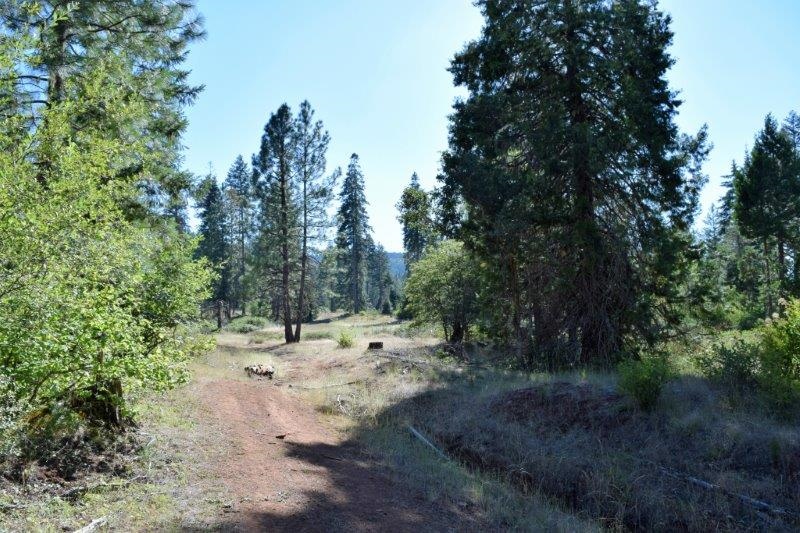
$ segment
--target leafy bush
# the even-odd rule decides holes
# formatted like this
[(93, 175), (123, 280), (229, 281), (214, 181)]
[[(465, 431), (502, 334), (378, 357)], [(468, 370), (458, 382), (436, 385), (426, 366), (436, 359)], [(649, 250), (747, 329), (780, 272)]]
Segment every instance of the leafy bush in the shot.
[(39, 128), (18, 130), (11, 121), (0, 120), (0, 316), (0, 378), (14, 383), (11, 402), (25, 407), (27, 420), (33, 412), (52, 420), (74, 415), (95, 424), (119, 425), (129, 418), (126, 400), (137, 389), (166, 389), (184, 380), (189, 357), (208, 345), (183, 325), (197, 318), (200, 301), (206, 298), (211, 274), (205, 262), (192, 261), (196, 242), (159, 218), (131, 217), (121, 208), (140, 196), (139, 179), (149, 175), (147, 168), (129, 181), (115, 178), (140, 157), (147, 162), (147, 136), (130, 135), (118, 140), (102, 129), (102, 121), (88, 121), (77, 134), (73, 129), (75, 117), (91, 115), (101, 104), (105, 119), (135, 124), (147, 110), (131, 100), (129, 92), (103, 83), (106, 77), (101, 71), (96, 79), (87, 78), (81, 99), (48, 107)]
[(776, 315), (763, 323), (756, 331), (758, 341), (747, 341), (740, 339), (730, 346), (721, 343), (713, 346), (709, 353), (698, 358), (698, 365), (703, 373), (710, 379), (724, 386), (730, 392), (740, 394), (749, 390), (757, 390), (778, 410), (785, 412), (800, 404), (800, 300), (786, 301), (783, 316)]
[(800, 300), (793, 300), (786, 304), (784, 315), (766, 321), (761, 329), (762, 343), (759, 355), (761, 368), (758, 378), (760, 386), (767, 397), (778, 409), (788, 409), (800, 403)]
[(254, 332), (262, 329), (261, 327), (253, 324), (238, 322), (232, 322), (225, 328), (228, 330), (236, 333), (245, 334)]
[(258, 316), (246, 316), (244, 317), (237, 318), (232, 321), (241, 324), (249, 324), (255, 326), (262, 327), (260, 328), (266, 327), (270, 325), (270, 321), (266, 318)]
[(351, 348), (354, 344), (354, 337), (352, 332), (345, 330), (341, 330), (338, 335), (337, 342), (339, 348)]
[(731, 345), (720, 343), (715, 344), (705, 353), (697, 358), (697, 365), (699, 369), (709, 380), (723, 386), (731, 393), (738, 395), (753, 388), (757, 383), (759, 368), (759, 351), (757, 346), (740, 338)]
[(229, 324), (225, 326), (225, 329), (232, 332), (245, 334), (258, 331), (270, 325), (270, 323), (265, 317), (251, 316), (242, 317), (233, 319)]
[(470, 326), (479, 313), (478, 299), (477, 295), (482, 281), (480, 277), (480, 267), (464, 248), (461, 242), (447, 240), (432, 248), (418, 261), (414, 264), (406, 284), (403, 312), (413, 316), (415, 325), (432, 324), (442, 325), (445, 341), (461, 342), (468, 333)]
[(640, 360), (623, 361), (618, 367), (619, 379), (619, 387), (621, 391), (633, 397), (641, 408), (646, 411), (653, 410), (661, 394), (663, 387), (672, 376), (672, 371), (667, 360), (661, 357), (654, 357)]

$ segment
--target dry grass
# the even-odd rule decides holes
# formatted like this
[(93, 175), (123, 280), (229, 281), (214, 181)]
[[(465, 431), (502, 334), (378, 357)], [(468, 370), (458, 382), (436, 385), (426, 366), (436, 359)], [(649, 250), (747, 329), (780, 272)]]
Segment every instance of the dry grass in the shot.
[[(438, 359), (432, 346), (435, 340), (401, 338), (371, 326), (390, 352), (398, 350), (427, 363), (421, 366), (374, 357), (363, 349), (367, 337), (357, 349), (342, 352), (324, 377), (308, 382), (309, 390), (297, 390), (327, 413), (351, 420), (350, 432), (376, 454), (394, 466), (398, 474), (426, 487), (432, 494), (473, 505), (500, 526), (523, 530), (564, 526), (564, 518), (590, 520), (611, 529), (682, 530), (791, 530), (799, 526), (796, 517), (759, 511), (733, 495), (745, 495), (794, 513), (800, 510), (800, 428), (774, 419), (764, 412), (736, 410), (704, 380), (688, 372), (669, 383), (654, 413), (641, 413), (630, 400), (616, 393), (616, 377), (611, 374), (586, 373), (529, 375)], [(408, 437), (406, 423), (424, 430), (462, 466), (431, 467), (434, 455)], [(546, 512), (523, 513), (517, 502), (537, 502), (533, 507)], [(710, 482), (722, 490), (710, 490), (688, 480), (689, 476)], [(476, 499), (475, 482), (489, 492)], [(336, 321), (329, 328), (341, 327)]]
[[(388, 316), (329, 316), (303, 327), (305, 341), (297, 345), (282, 345), (280, 328), (268, 325), (259, 331), (243, 334), (226, 331), (218, 336), (219, 349), (196, 362), (195, 383), (221, 378), (247, 379), (242, 369), (246, 364), (271, 364), (277, 369), (274, 383), (314, 404), (333, 427), (339, 428), (407, 483), (421, 488), (431, 502), (472, 514), (502, 530), (537, 531), (585, 531), (601, 529), (673, 531), (744, 530), (797, 530), (796, 516), (756, 511), (731, 494), (743, 494), (795, 513), (800, 509), (800, 427), (775, 420), (758, 408), (736, 409), (685, 363), (680, 377), (669, 384), (654, 412), (643, 413), (617, 392), (615, 375), (598, 373), (530, 374), (502, 369), (502, 355), (479, 349), (469, 353), (469, 363), (442, 354), (430, 332), (412, 332)], [(214, 493), (215, 482), (193, 468), (189, 454), (226, 445), (196, 425), (199, 414), (191, 407), (191, 387), (170, 396), (145, 402), (144, 428), (160, 437), (139, 454), (137, 472), (147, 471), (147, 482), (89, 492), (77, 502), (44, 500), (0, 517), (0, 530), (30, 529), (33, 524), (52, 524), (51, 529), (78, 526), (97, 516), (111, 515), (113, 527), (124, 530), (211, 527), (226, 496)], [(410, 435), (407, 425), (417, 427), (446, 452), (450, 459), (442, 459)], [(354, 333), (354, 347), (338, 349), (334, 339), (343, 328)], [(400, 360), (365, 350), (368, 341), (384, 341), (384, 355), (400, 355)], [(688, 476), (714, 483), (723, 490), (708, 490), (688, 480)]]
[[(100, 517), (106, 517), (109, 529), (120, 531), (204, 530), (213, 527), (218, 520), (220, 507), (225, 495), (200, 467), (206, 450), (221, 444), (218, 437), (197, 423), (196, 408), (185, 388), (165, 395), (148, 395), (137, 402), (140, 424), (136, 431), (141, 446), (132, 454), (116, 458), (127, 463), (126, 471), (115, 473), (96, 473), (60, 488), (54, 484), (42, 491), (42, 478), (35, 478), (22, 485), (4, 485), (0, 491), (0, 531), (50, 531), (75, 530)], [(75, 489), (74, 495), (65, 496), (70, 489)]]

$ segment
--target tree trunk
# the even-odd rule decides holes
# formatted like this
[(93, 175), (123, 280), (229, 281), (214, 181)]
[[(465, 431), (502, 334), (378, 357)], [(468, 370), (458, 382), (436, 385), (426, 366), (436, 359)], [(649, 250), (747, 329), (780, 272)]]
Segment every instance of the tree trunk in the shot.
[(452, 327), (452, 333), (450, 337), (449, 342), (454, 343), (461, 343), (464, 339), (464, 333), (465, 331), (464, 324), (459, 321), (454, 321)]
[(286, 177), (284, 176), (281, 185), (281, 227), (282, 241), (281, 245), (282, 261), (282, 308), (284, 327), (285, 343), (292, 343), (295, 341), (292, 327), (292, 320), (290, 300), (290, 268), (289, 245), (288, 193), (286, 185)]
[(222, 329), (224, 321), (223, 316), (223, 300), (217, 300), (216, 310), (217, 320), (217, 329), (220, 330)]
[(240, 221), (242, 225), (240, 236), (240, 254), (241, 252), (240, 263), (239, 290), (239, 295), (241, 311), (241, 316), (246, 316), (246, 310), (245, 280), (246, 268), (246, 239), (244, 231), (245, 223), (245, 216), (243, 210), (240, 216)]
[(782, 238), (778, 242), (778, 266), (779, 270), (778, 274), (779, 286), (779, 296), (783, 296), (785, 289), (785, 257), (786, 259), (785, 243)]
[(304, 313), (305, 293), (305, 289), (307, 265), (308, 220), (307, 187), (307, 179), (304, 179), (303, 188), (303, 230), (301, 256), (301, 265), (300, 282), (298, 298), (298, 310), (294, 338), (295, 342), (301, 341), (301, 329)]
[(766, 291), (767, 302), (766, 311), (766, 316), (771, 318), (774, 308), (772, 290), (772, 277), (770, 265), (770, 259), (768, 241), (765, 237), (763, 242), (765, 269)]

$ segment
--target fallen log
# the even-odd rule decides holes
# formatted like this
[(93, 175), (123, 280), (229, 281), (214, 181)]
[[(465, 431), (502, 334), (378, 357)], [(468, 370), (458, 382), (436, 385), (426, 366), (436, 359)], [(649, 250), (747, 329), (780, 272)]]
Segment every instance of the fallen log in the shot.
[(82, 528), (75, 530), (74, 533), (90, 533), (94, 531), (107, 524), (108, 520), (107, 517), (102, 517), (97, 519), (93, 520), (87, 525)]
[(397, 361), (419, 367), (430, 366), (430, 363), (426, 361), (415, 359), (410, 358), (403, 355), (392, 352), (386, 352), (382, 353), (375, 353), (374, 356), (384, 358)]

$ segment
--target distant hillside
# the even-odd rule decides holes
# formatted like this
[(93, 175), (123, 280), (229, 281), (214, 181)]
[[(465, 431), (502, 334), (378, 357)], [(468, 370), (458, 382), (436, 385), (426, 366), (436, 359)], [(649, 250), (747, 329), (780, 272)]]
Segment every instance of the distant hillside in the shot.
[(389, 259), (389, 266), (392, 276), (398, 279), (404, 279), (406, 276), (406, 272), (404, 260), (404, 254), (401, 252), (386, 252)]

